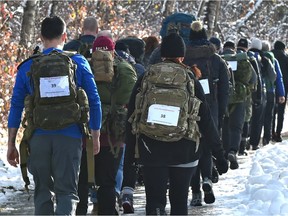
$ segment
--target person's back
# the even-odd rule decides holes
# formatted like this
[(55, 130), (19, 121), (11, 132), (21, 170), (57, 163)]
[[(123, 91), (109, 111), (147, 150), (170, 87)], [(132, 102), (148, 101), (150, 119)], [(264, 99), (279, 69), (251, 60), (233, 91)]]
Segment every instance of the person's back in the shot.
[[(166, 59), (163, 62), (153, 65), (138, 79), (131, 96), (128, 108), (128, 115), (126, 143), (126, 149), (125, 154), (123, 191), (127, 193), (130, 185), (130, 197), (135, 186), (129, 184), (128, 178), (132, 178), (131, 173), (135, 172), (133, 165), (135, 161), (134, 154), (139, 152), (139, 162), (143, 165), (144, 183), (146, 195), (146, 214), (166, 214), (165, 208), (166, 204), (167, 184), (169, 178), (169, 193), (171, 208), (170, 215), (187, 215), (187, 191), (189, 187), (190, 180), (198, 163), (199, 154), (199, 150), (197, 142), (197, 130), (195, 130), (196, 137), (185, 136), (194, 130), (188, 130), (189, 126), (182, 119), (188, 117), (187, 121), (191, 122), (191, 126), (199, 125), (199, 129), (203, 135), (208, 137), (208, 131), (210, 131), (211, 142), (207, 143), (207, 148), (214, 148), (218, 159), (223, 162), (218, 168), (221, 174), (226, 172), (228, 167), (220, 142), (218, 134), (210, 114), (200, 83), (195, 78), (189, 68), (181, 63), (185, 54), (185, 45), (183, 39), (174, 32), (163, 38), (161, 49), (161, 56)], [(188, 102), (187, 97), (191, 99), (191, 109), (187, 109)], [(180, 133), (173, 133), (175, 128), (179, 129), (184, 128)], [(190, 120), (186, 112), (192, 112), (193, 116)], [(152, 131), (153, 126), (162, 129)], [(174, 96), (175, 92), (171, 93), (175, 89), (179, 97)], [(202, 101), (199, 108), (197, 101)], [(143, 107), (143, 112), (138, 111)], [(168, 137), (166, 131), (170, 131)], [(140, 130), (138, 135), (137, 127)], [(153, 88), (154, 83), (156, 87)]]
[[(77, 188), (79, 168), (80, 166), (82, 146), (82, 135), (81, 122), (78, 120), (71, 121), (71, 114), (77, 112), (79, 94), (76, 94), (80, 88), (84, 89), (82, 97), (88, 97), (90, 114), (90, 121), (89, 123), (94, 146), (94, 155), (100, 151), (99, 135), (100, 137), (101, 109), (100, 100), (91, 70), (87, 61), (83, 56), (62, 53), (63, 44), (66, 39), (66, 23), (59, 17), (55, 16), (44, 19), (41, 24), (41, 37), (44, 47), (43, 53), (39, 55), (33, 56), (19, 66), (13, 93), (8, 123), (9, 132), (9, 136), (7, 158), (10, 164), (15, 166), (14, 160), (16, 159), (15, 138), (20, 121), (22, 110), (24, 106), (29, 104), (28, 98), (34, 98), (35, 103), (25, 109), (26, 114), (30, 111), (34, 115), (28, 117), (36, 124), (28, 125), (28, 127), (36, 127), (31, 137), (25, 141), (29, 144), (30, 153), (28, 162), (29, 170), (34, 177), (35, 187), (34, 196), (35, 214), (75, 214), (75, 206), (78, 201)], [(57, 201), (55, 211), (53, 201), (52, 192), (55, 193)], [(60, 111), (64, 109), (70, 104), (69, 112), (63, 113)], [(71, 66), (59, 67), (66, 62), (71, 62)], [(49, 108), (47, 112), (38, 111)], [(81, 79), (74, 80), (75, 77), (81, 77)], [(53, 64), (48, 63), (53, 58)], [(31, 85), (33, 80), (33, 88)], [(64, 159), (66, 163), (62, 163)]]
[(252, 150), (256, 150), (259, 148), (259, 144), (261, 135), (262, 127), (264, 123), (264, 118), (267, 100), (267, 88), (266, 83), (269, 84), (274, 82), (276, 78), (276, 73), (274, 69), (272, 64), (268, 58), (264, 56), (264, 54), (262, 51), (262, 42), (261, 40), (257, 38), (253, 38), (251, 42), (251, 46), (248, 52), (252, 52), (257, 61), (259, 68), (260, 74), (262, 81), (262, 99), (259, 104), (253, 103), (252, 115), (251, 122), (251, 132), (249, 143), (252, 147)]
[(234, 42), (230, 41), (226, 41), (223, 47), (223, 51), (221, 56), (225, 59), (230, 67), (235, 81), (235, 85), (231, 94), (230, 93), (227, 109), (224, 120), (222, 134), (223, 145), (225, 150), (227, 153), (228, 159), (230, 162), (230, 169), (238, 169), (239, 167), (237, 156), (239, 149), (242, 137), (242, 130), (245, 120), (246, 104), (250, 97), (251, 90), (250, 90), (251, 80), (253, 77), (254, 70), (248, 59), (247, 53), (236, 53), (236, 48)]
[(220, 56), (216, 53), (214, 45), (207, 40), (207, 36), (205, 31), (201, 23), (193, 22), (195, 27), (190, 36), (191, 44), (187, 46), (186, 57), (185, 55), (184, 63), (189, 66), (196, 65), (201, 71), (202, 75), (199, 81), (203, 83), (203, 87), (206, 97), (211, 109), (212, 115), (217, 126), (218, 125), (219, 119), (223, 118), (226, 108), (228, 100), (229, 90), (229, 72), (225, 62)]
[(92, 45), (95, 39), (98, 32), (98, 26), (97, 19), (93, 17), (86, 17), (83, 23), (82, 35), (77, 39), (72, 40), (65, 44), (63, 50), (74, 51), (76, 51), (81, 54), (87, 58), (91, 58), (92, 49)]
[[(273, 69), (275, 70), (277, 75), (276, 78), (275, 83), (273, 80), (265, 79), (266, 89), (267, 98), (267, 102), (265, 110), (264, 125), (264, 129), (263, 140), (262, 142), (263, 146), (269, 144), (270, 141), (272, 137), (272, 133), (274, 132), (275, 134), (275, 130), (271, 128), (273, 127), (272, 123), (275, 105), (275, 98), (280, 104), (285, 101), (284, 94), (284, 86), (282, 78), (282, 73), (277, 66), (277, 59), (275, 59), (274, 55), (270, 50), (270, 45), (269, 41), (262, 41), (262, 47), (263, 55), (269, 59), (273, 65)], [(276, 95), (276, 87), (278, 91)]]
[(115, 186), (115, 179), (116, 175), (122, 155), (124, 144), (125, 130), (125, 126), (127, 114), (127, 105), (133, 88), (137, 78), (136, 72), (130, 63), (115, 55), (115, 46), (114, 42), (111, 38), (104, 36), (100, 36), (94, 41), (92, 49), (92, 65), (96, 82), (101, 100), (102, 108), (102, 123), (100, 140), (101, 146), (101, 151), (95, 158), (95, 182), (98, 187), (97, 193), (98, 205), (98, 214), (112, 215), (116, 213), (115, 204), (116, 197)]
[[(186, 54), (183, 63), (191, 67), (195, 65), (200, 69), (201, 73), (199, 80), (203, 88), (206, 100), (209, 105), (210, 111), (215, 124), (218, 129), (221, 130), (224, 114), (227, 106), (229, 91), (229, 72), (226, 64), (222, 58), (217, 54), (214, 45), (208, 41), (207, 35), (205, 29), (200, 21), (194, 21), (191, 25), (189, 39), (189, 43), (187, 46)], [(212, 180), (211, 182), (212, 175), (211, 171), (213, 166), (212, 161), (212, 153), (210, 149), (204, 147), (208, 137), (202, 136), (201, 141), (202, 145), (199, 165), (196, 173), (192, 178), (191, 182), (192, 194), (192, 200), (190, 205), (194, 206), (201, 205), (202, 195), (200, 188), (200, 172), (203, 180), (202, 187), (204, 191), (204, 202), (210, 204), (216, 201), (212, 188)]]
[[(85, 145), (83, 145), (81, 164), (79, 178), (78, 189), (79, 199), (79, 203), (77, 204), (76, 215), (86, 215), (88, 208), (88, 200), (89, 190), (88, 183), (93, 184), (94, 180), (93, 168), (93, 163), (94, 163), (93, 159), (89, 150), (90, 144), (89, 139), (87, 143), (85, 140)], [(64, 45), (63, 50), (71, 51), (75, 51), (80, 54), (84, 56), (91, 65), (92, 50), (92, 46), (98, 32), (98, 23), (96, 17), (88, 17), (84, 19), (82, 30), (82, 35), (79, 36), (79, 38), (70, 41)], [(86, 137), (82, 138), (86, 140)], [(87, 158), (87, 153), (88, 155), (88, 161)], [(88, 148), (88, 153), (86, 152)], [(88, 182), (87, 181), (88, 178)]]
[[(272, 51), (275, 57), (278, 61), (280, 66), (283, 77), (283, 80), (285, 89), (285, 93), (284, 95), (285, 99), (284, 103), (277, 103), (277, 108), (275, 111), (273, 119), (273, 127), (272, 129), (274, 133), (273, 134), (273, 141), (280, 142), (282, 141), (281, 133), (283, 128), (284, 116), (286, 105), (287, 100), (288, 84), (288, 56), (286, 52), (285, 54), (285, 44), (281, 41), (276, 41), (274, 44), (274, 48)], [(276, 116), (277, 114), (277, 124), (275, 121)]]

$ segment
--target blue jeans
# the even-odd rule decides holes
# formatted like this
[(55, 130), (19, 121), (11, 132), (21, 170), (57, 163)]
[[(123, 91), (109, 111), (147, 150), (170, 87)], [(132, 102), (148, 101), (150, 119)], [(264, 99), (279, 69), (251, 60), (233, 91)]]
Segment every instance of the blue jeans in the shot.
[(116, 193), (118, 193), (120, 195), (123, 179), (123, 172), (124, 160), (125, 148), (125, 144), (123, 150), (123, 151), (120, 162), (116, 177), (116, 184), (115, 189)]

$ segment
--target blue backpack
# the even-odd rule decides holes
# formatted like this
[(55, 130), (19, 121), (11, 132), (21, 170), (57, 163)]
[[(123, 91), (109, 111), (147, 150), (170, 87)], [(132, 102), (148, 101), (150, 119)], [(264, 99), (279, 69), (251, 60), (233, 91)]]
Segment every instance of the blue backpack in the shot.
[(163, 20), (162, 25), (160, 32), (160, 34), (162, 38), (172, 32), (177, 32), (183, 39), (186, 45), (189, 40), (190, 31), (191, 27), (191, 23), (196, 20), (195, 16), (185, 13), (175, 13), (167, 17)]

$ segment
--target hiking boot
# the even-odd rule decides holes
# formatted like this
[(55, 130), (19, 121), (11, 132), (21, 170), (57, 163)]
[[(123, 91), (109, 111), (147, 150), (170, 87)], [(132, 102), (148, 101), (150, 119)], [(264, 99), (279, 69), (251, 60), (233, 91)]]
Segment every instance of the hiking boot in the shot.
[(252, 146), (252, 150), (254, 151), (259, 149), (259, 146)]
[(268, 145), (269, 144), (269, 140), (267, 138), (263, 138), (262, 141), (263, 146)]
[(133, 194), (123, 194), (121, 198), (123, 210), (124, 215), (125, 214), (129, 214), (134, 213), (133, 200)]
[(197, 193), (192, 193), (192, 199), (190, 203), (190, 206), (202, 206), (202, 196), (201, 192)]
[(117, 206), (120, 211), (122, 210), (122, 200), (120, 195), (118, 195), (120, 194), (116, 192), (116, 202)]
[(91, 214), (94, 215), (98, 215), (98, 203), (93, 203), (93, 209), (91, 210)]
[(236, 153), (235, 151), (230, 151), (228, 154), (228, 159), (230, 163), (230, 169), (235, 170), (233, 169), (238, 169), (239, 167), (239, 163), (238, 165)]
[(219, 174), (217, 170), (216, 166), (213, 165), (212, 168), (212, 183), (217, 183), (219, 179)]
[(272, 140), (275, 142), (282, 142), (282, 137), (280, 133), (274, 133), (272, 136)]
[(210, 204), (215, 202), (215, 198), (212, 188), (212, 181), (210, 179), (206, 178), (205, 177), (202, 185), (202, 188), (204, 192), (204, 201), (206, 204)]
[(244, 151), (239, 151), (238, 154), (238, 156), (247, 156), (249, 154), (247, 152), (243, 150)]
[(245, 149), (248, 150), (250, 150), (250, 143), (249, 139), (246, 143)]
[(158, 215), (156, 216), (161, 215), (167, 215), (167, 211), (166, 213), (165, 209), (156, 208), (156, 209), (152, 211), (147, 213), (147, 215)]

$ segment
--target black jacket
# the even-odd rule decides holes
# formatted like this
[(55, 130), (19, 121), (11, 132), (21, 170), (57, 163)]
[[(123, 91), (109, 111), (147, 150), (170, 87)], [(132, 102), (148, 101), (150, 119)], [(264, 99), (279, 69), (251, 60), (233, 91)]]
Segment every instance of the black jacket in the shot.
[(273, 53), (275, 57), (279, 62), (279, 63), (283, 77), (284, 87), (285, 85), (285, 89), (286, 93), (288, 90), (288, 56), (284, 51), (280, 50), (274, 50), (276, 49), (272, 50)]
[(206, 45), (187, 46), (185, 59), (184, 60), (184, 64), (191, 66), (195, 64), (202, 70), (204, 71), (208, 69), (210, 74), (208, 78), (210, 86), (210, 94), (206, 94), (206, 98), (209, 104), (211, 110), (212, 116), (216, 124), (217, 122), (223, 118), (225, 113), (228, 102), (229, 92), (229, 70), (225, 62), (216, 52), (215, 47), (211, 44)]

